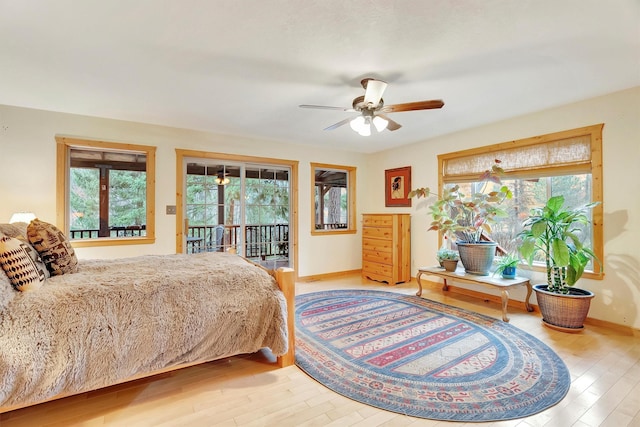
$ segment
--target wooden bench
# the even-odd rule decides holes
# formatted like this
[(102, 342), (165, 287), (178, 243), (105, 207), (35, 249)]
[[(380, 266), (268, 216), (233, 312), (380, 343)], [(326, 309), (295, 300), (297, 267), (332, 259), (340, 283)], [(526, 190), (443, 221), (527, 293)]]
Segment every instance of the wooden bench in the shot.
[(495, 287), (500, 289), (502, 301), (502, 320), (508, 323), (507, 309), (509, 296), (508, 289), (510, 287), (522, 285), (526, 286), (527, 290), (527, 295), (525, 300), (525, 304), (527, 311), (532, 312), (534, 310), (529, 301), (532, 291), (531, 284), (527, 278), (517, 277), (514, 279), (507, 279), (489, 276), (483, 276), (468, 274), (462, 269), (458, 269), (454, 272), (450, 272), (441, 267), (436, 266), (432, 267), (422, 267), (418, 269), (418, 273), (416, 277), (419, 289), (416, 295), (421, 297), (422, 293), (422, 288), (421, 275), (430, 275), (439, 277), (444, 280), (442, 291), (448, 291), (448, 287), (447, 280), (451, 280), (464, 283), (468, 283)]

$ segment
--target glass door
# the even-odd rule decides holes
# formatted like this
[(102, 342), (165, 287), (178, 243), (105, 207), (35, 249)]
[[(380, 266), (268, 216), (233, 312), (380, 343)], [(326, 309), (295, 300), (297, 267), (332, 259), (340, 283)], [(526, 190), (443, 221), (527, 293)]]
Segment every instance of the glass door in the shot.
[(290, 186), (290, 172), (288, 168), (258, 165), (247, 165), (245, 169), (244, 220), (245, 239), (246, 245), (245, 256), (273, 269), (283, 266), (290, 266), (289, 262)]
[(289, 246), (290, 200), (290, 168), (281, 166), (250, 164), (217, 161), (208, 159), (186, 159), (185, 196), (184, 204), (187, 223), (187, 236), (184, 244), (186, 253), (210, 252), (212, 251), (237, 253), (269, 268), (276, 268), (282, 266), (290, 266)]

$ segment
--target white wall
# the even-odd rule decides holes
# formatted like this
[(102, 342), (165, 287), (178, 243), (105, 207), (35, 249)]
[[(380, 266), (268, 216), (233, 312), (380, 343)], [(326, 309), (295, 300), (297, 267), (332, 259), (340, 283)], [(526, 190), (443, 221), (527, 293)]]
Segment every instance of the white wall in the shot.
[[(14, 211), (34, 211), (42, 221), (56, 223), (56, 135), (62, 135), (157, 146), (156, 201), (156, 243), (152, 245), (130, 245), (110, 247), (78, 248), (77, 253), (80, 258), (111, 258), (151, 253), (162, 254), (175, 252), (175, 216), (165, 214), (165, 205), (176, 205), (175, 149), (179, 148), (294, 160), (299, 161), (299, 235), (299, 252), (298, 274), (304, 276), (358, 269), (361, 264), (359, 235), (331, 236), (311, 236), (310, 162), (334, 163), (358, 167), (357, 174), (364, 172), (366, 155), (259, 140), (251, 140), (196, 131), (6, 106), (0, 107), (0, 222), (7, 222)], [(357, 180), (357, 193), (364, 192), (365, 180)]]
[[(55, 222), (55, 135), (58, 134), (158, 146), (156, 207), (157, 241), (155, 245), (142, 245), (78, 249), (80, 258), (132, 256), (147, 253), (174, 253), (175, 217), (165, 215), (165, 206), (175, 204), (175, 148), (179, 148), (299, 160), (299, 256), (298, 275), (305, 276), (358, 269), (361, 265), (361, 234), (336, 236), (310, 236), (310, 161), (357, 166), (357, 210), (358, 226), (362, 212), (408, 212), (412, 214), (412, 267), (414, 276), (418, 266), (433, 264), (437, 247), (437, 234), (426, 232), (428, 221), (424, 208), (414, 201), (414, 208), (384, 208), (384, 169), (411, 165), (413, 186), (437, 186), (437, 154), (508, 141), (605, 122), (603, 133), (604, 187), (605, 280), (600, 281), (581, 279), (579, 286), (596, 291), (589, 317), (640, 328), (640, 250), (636, 244), (640, 234), (640, 198), (635, 190), (640, 178), (640, 87), (632, 89), (436, 138), (400, 148), (368, 155), (265, 141), (259, 141), (186, 130), (12, 107), (0, 106), (0, 221), (6, 222), (13, 212), (23, 210), (35, 211), (42, 220)], [(512, 297), (523, 301), (524, 291), (513, 290)], [(534, 281), (543, 281), (534, 275)]]
[[(414, 203), (412, 208), (384, 208), (383, 169), (411, 166), (413, 186), (426, 186), (437, 187), (437, 155), (450, 152), (519, 139), (601, 123), (605, 124), (603, 131), (604, 226), (605, 280), (581, 279), (578, 286), (596, 292), (589, 317), (640, 328), (640, 198), (637, 187), (640, 182), (640, 86), (631, 89), (544, 111), (436, 138), (420, 143), (370, 155), (367, 179), (374, 184), (360, 200), (365, 201), (364, 212), (410, 212), (412, 216), (412, 264), (414, 276), (419, 265), (433, 265), (437, 248), (437, 234), (426, 231), (429, 220), (423, 203)], [(513, 291), (511, 296), (522, 301), (526, 293)], [(544, 282), (544, 278), (536, 273), (533, 277), (533, 282)], [(471, 288), (487, 292), (487, 288)]]

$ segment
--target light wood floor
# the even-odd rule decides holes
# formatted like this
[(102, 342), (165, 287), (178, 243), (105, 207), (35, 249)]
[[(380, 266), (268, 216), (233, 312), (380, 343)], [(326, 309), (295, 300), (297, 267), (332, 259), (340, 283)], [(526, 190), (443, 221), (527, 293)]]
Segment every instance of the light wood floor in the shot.
[[(268, 352), (231, 358), (60, 400), (0, 415), (0, 427), (30, 426), (291, 426), (507, 426), (530, 427), (534, 426), (583, 427), (608, 426), (640, 426), (640, 338), (623, 331), (590, 325), (580, 334), (568, 334), (554, 331), (541, 325), (539, 314), (509, 307), (511, 323), (537, 337), (556, 351), (565, 362), (571, 372), (572, 386), (566, 398), (553, 408), (528, 418), (496, 423), (458, 423), (423, 420), (389, 412), (358, 403), (330, 391), (310, 378), (295, 366), (279, 369), (269, 362), (274, 360)], [(392, 286), (361, 280), (358, 275), (344, 278), (297, 284), (297, 294), (343, 288), (356, 288), (414, 294), (417, 288), (415, 282)], [(498, 304), (453, 293), (443, 294), (438, 284), (426, 286), (423, 297), (479, 312), (500, 319), (501, 312)]]

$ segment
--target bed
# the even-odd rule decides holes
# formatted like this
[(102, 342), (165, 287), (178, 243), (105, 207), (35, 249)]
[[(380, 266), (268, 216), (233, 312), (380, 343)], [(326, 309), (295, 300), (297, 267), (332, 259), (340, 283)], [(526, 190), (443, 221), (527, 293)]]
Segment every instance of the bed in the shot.
[[(204, 362), (268, 348), (276, 355), (280, 366), (292, 365), (294, 360), (293, 312), (294, 288), (293, 270), (284, 268), (271, 272), (237, 255), (224, 253), (203, 253), (199, 254), (150, 255), (112, 260), (80, 260), (74, 273), (51, 276), (35, 289), (18, 292), (4, 272), (0, 271), (0, 413), (54, 399), (84, 392)], [(24, 227), (0, 225), (0, 234), (6, 236), (23, 232)]]

